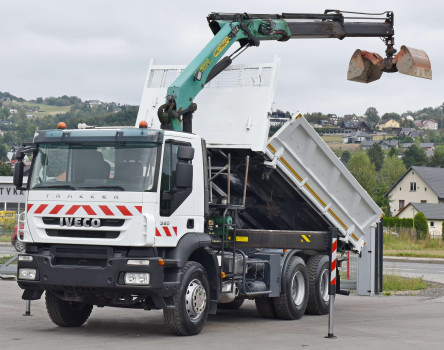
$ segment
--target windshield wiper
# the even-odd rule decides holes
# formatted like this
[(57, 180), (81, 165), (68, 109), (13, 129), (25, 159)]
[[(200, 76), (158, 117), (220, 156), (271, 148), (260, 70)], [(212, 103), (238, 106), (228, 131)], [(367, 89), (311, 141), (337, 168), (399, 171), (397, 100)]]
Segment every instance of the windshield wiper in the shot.
[(74, 190), (77, 189), (73, 186), (69, 185), (43, 185), (37, 184), (39, 185), (34, 186), (34, 190), (36, 188), (55, 188), (60, 189), (62, 188)]
[(117, 189), (115, 190), (125, 191), (125, 189), (121, 186), (114, 185), (110, 185), (108, 186), (92, 186), (78, 187), (80, 188), (97, 189)]

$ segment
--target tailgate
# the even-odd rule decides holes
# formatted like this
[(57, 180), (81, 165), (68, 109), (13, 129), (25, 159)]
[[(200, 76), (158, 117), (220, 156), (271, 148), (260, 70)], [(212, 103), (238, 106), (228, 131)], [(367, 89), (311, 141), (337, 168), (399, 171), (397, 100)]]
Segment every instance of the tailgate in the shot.
[(370, 231), (370, 227), (376, 224), (380, 219), (382, 211), (347, 169), (304, 118), (300, 117), (288, 122), (270, 139), (266, 149), (266, 154), (279, 172), (285, 174), (287, 179), (326, 217), (329, 222), (339, 230), (341, 240), (350, 244), (359, 252), (364, 242), (364, 235)]

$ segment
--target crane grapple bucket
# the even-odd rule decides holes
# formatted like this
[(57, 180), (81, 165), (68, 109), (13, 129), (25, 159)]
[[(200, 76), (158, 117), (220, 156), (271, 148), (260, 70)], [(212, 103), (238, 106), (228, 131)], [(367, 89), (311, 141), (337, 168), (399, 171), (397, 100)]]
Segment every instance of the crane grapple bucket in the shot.
[(432, 75), (431, 64), (428, 55), (422, 50), (407, 47), (403, 45), (400, 50), (398, 54), (393, 58), (393, 64), (395, 64), (397, 69), (400, 73), (418, 77), (428, 79), (432, 79)]
[(369, 83), (373, 81), (378, 80), (381, 76), (383, 72), (384, 66), (384, 60), (379, 54), (357, 49), (350, 60), (349, 66), (347, 74), (347, 79), (353, 81), (365, 83)]
[(432, 79), (431, 63), (426, 53), (422, 50), (414, 49), (402, 45), (400, 50), (396, 56), (392, 58), (389, 57), (385, 59), (378, 54), (362, 50), (357, 49), (350, 60), (347, 76), (348, 80), (364, 83), (369, 83), (379, 79), (384, 71), (389, 73), (398, 71), (400, 73), (427, 79)]

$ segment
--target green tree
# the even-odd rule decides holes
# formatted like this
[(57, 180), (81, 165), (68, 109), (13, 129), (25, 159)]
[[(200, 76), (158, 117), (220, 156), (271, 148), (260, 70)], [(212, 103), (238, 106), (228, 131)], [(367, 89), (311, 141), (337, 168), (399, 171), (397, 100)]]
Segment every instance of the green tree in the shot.
[(373, 195), (375, 191), (376, 183), (376, 173), (374, 165), (371, 162), (366, 152), (362, 151), (353, 154), (348, 163), (348, 169), (365, 190), (371, 195)]
[(310, 123), (320, 124), (322, 120), (328, 120), (328, 117), (325, 115), (319, 112), (315, 112), (313, 113), (308, 113), (304, 114), (304, 118)]
[(43, 98), (42, 97), (38, 97), (37, 99), (36, 97), (36, 103), (41, 104), (43, 103)]
[(0, 176), (9, 176), (13, 175), (13, 172), (11, 168), (8, 164), (0, 164)]
[(383, 180), (387, 185), (390, 189), (394, 185), (407, 170), (402, 160), (396, 157), (386, 157), (383, 162), (382, 167), (380, 173)]
[(409, 168), (412, 166), (422, 166), (427, 164), (427, 157), (424, 150), (419, 147), (418, 145), (414, 144), (411, 146), (406, 150), (402, 159), (406, 167)]
[(348, 161), (349, 161), (351, 157), (351, 153), (347, 150), (343, 152), (341, 156), (341, 160), (347, 167)]
[(398, 114), (394, 112), (389, 112), (391, 113), (386, 113), (380, 118), (383, 120), (393, 119), (399, 121), (401, 121), (401, 116)]
[(400, 126), (406, 128), (414, 128), (415, 126), (413, 121), (409, 119), (405, 119), (401, 121)]
[(366, 118), (371, 127), (375, 127), (374, 126), (380, 119), (377, 109), (374, 107), (368, 107), (364, 115)]
[(429, 166), (434, 167), (444, 167), (444, 148), (442, 147), (440, 147), (435, 150), (435, 151), (429, 162)]
[(380, 145), (376, 143), (371, 146), (367, 152), (367, 153), (371, 162), (374, 164), (376, 172), (380, 170), (382, 166), (384, 158), (384, 153)]
[(414, 217), (414, 224), (416, 231), (417, 239), (425, 239), (428, 233), (428, 229), (427, 220), (425, 216), (422, 212), (418, 212)]
[(397, 149), (394, 147), (390, 147), (390, 149), (388, 153), (388, 156), (391, 157), (397, 157), (398, 153)]

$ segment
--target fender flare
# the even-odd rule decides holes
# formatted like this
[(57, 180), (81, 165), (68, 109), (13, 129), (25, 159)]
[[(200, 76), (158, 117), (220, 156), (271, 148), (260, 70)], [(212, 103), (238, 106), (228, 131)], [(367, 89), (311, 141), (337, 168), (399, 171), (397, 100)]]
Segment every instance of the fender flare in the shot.
[(200, 248), (209, 247), (211, 243), (211, 239), (209, 235), (205, 233), (194, 233), (190, 232), (181, 237), (176, 247), (168, 251), (166, 255), (166, 259), (175, 261), (177, 265), (175, 266), (182, 268), (186, 263), (193, 252)]

